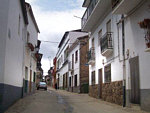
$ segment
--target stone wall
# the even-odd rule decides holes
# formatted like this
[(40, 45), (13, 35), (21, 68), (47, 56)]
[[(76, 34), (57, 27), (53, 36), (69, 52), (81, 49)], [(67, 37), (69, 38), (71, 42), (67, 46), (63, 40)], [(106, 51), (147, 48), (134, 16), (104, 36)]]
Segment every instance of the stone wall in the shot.
[(105, 102), (106, 101), (120, 105), (122, 105), (123, 101), (123, 92), (122, 85), (122, 81), (115, 81), (117, 82), (105, 83), (102, 85), (102, 98)]
[(89, 96), (96, 98), (99, 98), (98, 93), (98, 84), (94, 84), (96, 85), (90, 85), (89, 88)]
[[(86, 57), (87, 53), (88, 49), (89, 49), (88, 36), (84, 36), (86, 37), (80, 38), (81, 45), (79, 46), (81, 46), (80, 49), (80, 93), (88, 93), (89, 78), (89, 66), (85, 66), (85, 65), (87, 62), (87, 55)], [(84, 45), (81, 43), (86, 42), (87, 42), (85, 46), (85, 43)]]

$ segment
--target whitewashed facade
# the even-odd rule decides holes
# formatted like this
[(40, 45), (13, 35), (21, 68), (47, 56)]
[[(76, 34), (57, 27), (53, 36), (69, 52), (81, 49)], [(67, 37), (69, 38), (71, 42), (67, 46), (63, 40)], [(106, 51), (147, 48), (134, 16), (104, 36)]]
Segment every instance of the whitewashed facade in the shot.
[[(131, 106), (132, 103), (136, 103), (140, 105), (141, 109), (148, 111), (150, 111), (150, 107), (149, 109), (150, 103), (150, 82), (149, 84), (150, 76), (149, 77), (150, 70), (147, 68), (150, 67), (150, 51), (149, 53), (150, 46), (149, 48), (146, 44), (148, 40), (149, 44), (150, 42), (150, 1), (148, 0), (138, 0), (136, 1), (128, 2), (122, 1), (119, 5), (118, 3), (118, 7), (114, 8), (113, 13), (116, 14), (124, 14), (125, 16), (124, 22), (125, 24), (125, 28), (124, 26), (125, 32), (125, 52), (126, 52), (125, 56), (126, 60), (125, 62), (126, 70), (125, 68), (126, 77), (125, 75), (126, 85), (126, 89), (127, 89), (126, 93), (127, 105), (130, 106)], [(140, 27), (139, 23), (142, 21), (144, 21), (144, 19), (149, 19), (149, 22), (145, 24), (149, 24), (149, 26), (148, 27), (144, 29)], [(136, 93), (132, 90), (136, 89)], [(146, 42), (145, 37), (147, 37), (147, 40)], [(128, 4), (132, 4), (132, 6), (131, 6)], [(139, 101), (135, 100), (138, 99)]]
[(69, 56), (68, 51), (71, 45), (75, 42), (78, 37), (81, 37), (86, 35), (87, 33), (82, 32), (79, 30), (75, 30), (73, 31), (69, 31), (65, 33), (60, 43), (58, 49), (59, 47), (59, 49), (56, 55), (57, 59), (56, 68), (57, 69), (56, 74), (57, 83), (59, 88), (64, 89), (68, 87), (68, 54)]
[[(35, 88), (36, 75), (37, 65), (37, 59), (35, 55), (35, 53), (36, 55), (39, 49), (39, 47), (37, 47), (38, 43), (38, 33), (40, 32), (39, 30), (33, 14), (31, 5), (27, 3), (26, 4), (26, 8), (28, 20), (27, 30), (25, 34), (26, 34), (25, 41), (24, 51), (25, 56), (24, 61), (24, 81), (25, 79), (24, 88), (24, 92), (25, 94), (29, 93), (34, 92)], [(33, 46), (34, 47), (29, 47), (29, 44)]]
[[(148, 69), (150, 60), (149, 52), (145, 52), (145, 50), (149, 51), (146, 46), (144, 36), (145, 38), (145, 34), (144, 29), (141, 29), (138, 23), (146, 19), (150, 19), (150, 6), (149, 8), (150, 1), (146, 0), (135, 0), (131, 1), (123, 0), (84, 0), (83, 7), (87, 8), (82, 18), (82, 30), (91, 33), (89, 41), (89, 47), (92, 57), (89, 57), (89, 85), (90, 83), (89, 91), (89, 95), (97, 98), (101, 98), (104, 100), (125, 106), (130, 106), (133, 104), (138, 104), (143, 109), (148, 111), (150, 110), (148, 106), (150, 105), (149, 96), (150, 92), (149, 90), (150, 86), (148, 80), (150, 79), (148, 75), (150, 74)], [(149, 32), (147, 27), (147, 37), (150, 37), (148, 33)]]
[[(34, 26), (31, 22), (30, 17), (31, 16), (27, 15), (26, 4), (24, 0), (1, 0), (0, 7), (0, 26), (1, 24), (0, 31), (1, 36), (0, 39), (0, 65), (1, 63), (0, 70), (0, 112), (3, 112), (11, 105), (17, 100), (22, 97), (23, 97), (23, 90), (25, 74), (25, 65), (28, 63), (27, 59), (32, 59), (32, 57), (30, 57), (30, 58), (26, 56), (26, 46), (27, 31), (31, 31), (31, 35), (33, 33), (32, 29), (34, 28), (27, 26), (29, 25)], [(36, 61), (33, 60), (32, 65), (33, 63), (33, 68), (36, 69)], [(37, 31), (34, 43), (35, 41), (35, 46), (37, 42)]]

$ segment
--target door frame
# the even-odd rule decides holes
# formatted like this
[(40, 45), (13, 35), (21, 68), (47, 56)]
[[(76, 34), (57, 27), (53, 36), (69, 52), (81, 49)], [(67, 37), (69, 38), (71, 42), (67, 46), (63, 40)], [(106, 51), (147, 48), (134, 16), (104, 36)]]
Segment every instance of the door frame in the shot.
[(32, 86), (32, 70), (30, 70), (30, 78), (29, 87), (29, 91), (31, 94)]
[[(130, 78), (131, 85), (130, 100), (130, 102), (136, 104), (140, 104), (140, 80), (139, 65), (139, 57), (137, 56), (135, 57), (134, 57), (130, 59), (129, 60), (130, 72), (130, 76), (131, 80)], [(135, 66), (136, 67), (131, 67), (131, 66)], [(133, 74), (136, 74), (134, 77)], [(136, 73), (135, 71), (136, 69)]]
[(99, 84), (99, 98), (102, 99), (102, 90), (103, 78), (103, 72), (102, 74), (103, 70), (101, 67), (98, 71)]

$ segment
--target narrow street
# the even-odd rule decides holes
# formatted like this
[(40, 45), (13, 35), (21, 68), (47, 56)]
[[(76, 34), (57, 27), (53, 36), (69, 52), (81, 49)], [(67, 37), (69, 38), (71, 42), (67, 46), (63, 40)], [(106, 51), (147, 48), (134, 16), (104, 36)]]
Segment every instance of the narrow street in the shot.
[(86, 94), (81, 94), (71, 93), (66, 91), (58, 90), (57, 91), (53, 89), (49, 88), (48, 91), (41, 90), (37, 91), (33, 94), (21, 99), (8, 109), (5, 113), (146, 113), (146, 112), (138, 110), (139, 109), (123, 108), (120, 106), (113, 104), (97, 99), (90, 97)]

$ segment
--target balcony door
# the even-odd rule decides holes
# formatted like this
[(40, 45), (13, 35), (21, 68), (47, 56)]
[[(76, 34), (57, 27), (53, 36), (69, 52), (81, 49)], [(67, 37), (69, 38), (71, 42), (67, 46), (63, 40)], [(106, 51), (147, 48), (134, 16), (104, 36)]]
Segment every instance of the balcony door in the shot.
[(72, 69), (74, 69), (74, 54), (72, 54)]
[(102, 98), (102, 80), (103, 82), (102, 77), (102, 69), (99, 69), (99, 97)]
[(32, 70), (30, 70), (30, 77), (29, 88), (29, 92), (33, 91), (32, 90)]
[(111, 30), (111, 20), (109, 20), (106, 24), (106, 28), (107, 32), (109, 32), (110, 34)]
[(94, 38), (92, 38), (92, 48), (94, 48)]

